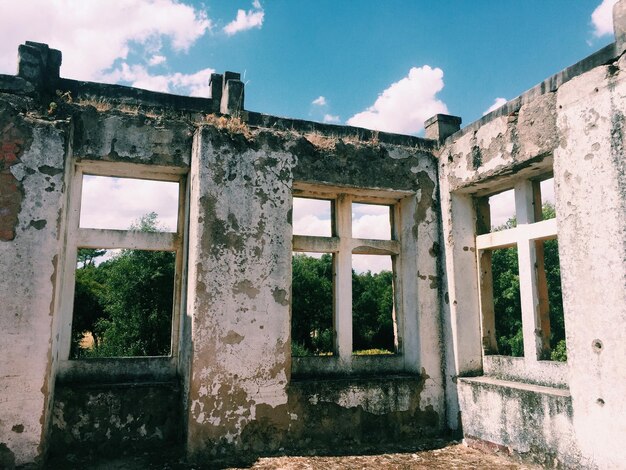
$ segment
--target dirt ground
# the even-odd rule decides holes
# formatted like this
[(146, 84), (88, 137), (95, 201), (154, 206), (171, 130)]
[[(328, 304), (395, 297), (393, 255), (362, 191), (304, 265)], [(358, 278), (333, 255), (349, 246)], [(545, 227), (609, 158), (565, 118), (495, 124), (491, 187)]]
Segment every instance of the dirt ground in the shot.
[(388, 469), (392, 470), (431, 469), (439, 470), (464, 469), (515, 470), (520, 469), (535, 470), (541, 467), (524, 464), (504, 455), (489, 454), (469, 448), (459, 443), (451, 443), (438, 449), (407, 451), (366, 455), (322, 456), (288, 456), (260, 458), (249, 466), (239, 467), (228, 467), (202, 466), (186, 464), (180, 457), (167, 452), (149, 452), (131, 456), (113, 456), (103, 459), (80, 459), (69, 455), (63, 461), (51, 462), (47, 468), (60, 470), (71, 469), (110, 470), (200, 470), (206, 468), (227, 468), (231, 470), (251, 469), (256, 470), (315, 470)]

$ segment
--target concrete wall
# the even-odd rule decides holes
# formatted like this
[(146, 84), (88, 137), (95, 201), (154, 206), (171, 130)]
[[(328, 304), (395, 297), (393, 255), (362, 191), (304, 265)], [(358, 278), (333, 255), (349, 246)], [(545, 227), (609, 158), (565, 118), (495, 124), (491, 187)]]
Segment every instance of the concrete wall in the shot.
[[(447, 358), (448, 396), (459, 395), (460, 424), (467, 439), (488, 441), (551, 465), (621, 468), (624, 460), (623, 445), (626, 429), (622, 422), (613, 418), (626, 412), (626, 370), (622, 365), (626, 352), (623, 339), (626, 312), (625, 285), (626, 210), (623, 97), (626, 92), (624, 58), (615, 58), (613, 45), (552, 78), (497, 111), (448, 138), (440, 151), (441, 196), (449, 301), (444, 322), (449, 353)], [(475, 198), (516, 186), (520, 181), (548, 174), (554, 170), (557, 221), (568, 356), (567, 364), (538, 361), (536, 357), (510, 358), (482, 355), (475, 241), (477, 231)], [(455, 427), (456, 402), (449, 399), (449, 424)], [(485, 378), (457, 380), (461, 376), (485, 373)]]
[[(414, 279), (413, 293), (422, 288), (419, 300), (405, 315), (421, 319), (419, 360), (406, 366), (408, 370), (422, 370), (420, 390), (394, 385), (396, 379), (369, 382), (364, 386), (347, 380), (339, 388), (344, 392), (313, 394), (311, 387), (337, 388), (332, 380), (327, 386), (323, 378), (291, 386), (290, 318), (292, 237), (291, 216), (292, 187), (296, 182), (344, 190), (369, 188), (375, 191), (417, 191), (414, 215), (408, 215), (410, 232), (418, 234), (425, 248), (409, 260), (433, 277), (437, 272), (436, 258), (432, 254), (433, 242), (438, 239), (435, 207), (435, 167), (433, 157), (423, 151), (382, 144), (346, 143), (330, 136), (320, 147), (320, 136), (282, 135), (261, 130), (247, 136), (205, 126), (196, 133), (191, 168), (188, 295), (193, 345), (190, 388), (188, 448), (195, 461), (207, 463), (207, 459), (275, 452), (280, 448), (300, 449), (318, 429), (317, 445), (328, 447), (357, 440), (377, 442), (381, 434), (365, 432), (375, 427), (395, 437), (400, 431), (413, 436), (441, 431), (445, 409), (440, 375), (438, 286), (429, 279)], [(384, 382), (393, 387), (393, 392), (385, 392)], [(374, 400), (382, 404), (370, 410)], [(403, 416), (400, 428), (395, 417)], [(365, 390), (358, 393), (352, 387)]]
[(574, 408), (574, 427), (577, 443), (583, 455), (600, 468), (618, 468), (625, 464), (623, 443), (626, 438), (626, 422), (615, 417), (626, 415), (626, 345), (624, 338), (626, 319), (626, 159), (624, 154), (625, 136), (624, 118), (626, 86), (626, 59), (623, 55), (616, 63), (597, 68), (572, 80), (558, 90), (556, 105), (559, 110), (557, 121), (561, 138), (555, 152), (555, 179), (558, 189), (557, 204), (565, 318), (567, 331), (569, 382)]
[(0, 323), (0, 349), (2, 356), (0, 363), (0, 467), (37, 460), (46, 450), (46, 424), (52, 404), (51, 400), (54, 384), (50, 379), (55, 359), (52, 349), (56, 279), (62, 251), (59, 241), (60, 227), (64, 209), (65, 165), (68, 148), (68, 133), (64, 124), (24, 116), (22, 112), (32, 104), (27, 100), (1, 100), (0, 105), (0, 125), (2, 152), (0, 156)]
[[(242, 104), (182, 97), (58, 78), (59, 53), (31, 43), (20, 49), (26, 66), (22, 77), (0, 76), (0, 271), (9, 274), (0, 277), (0, 466), (42, 461), (48, 446), (112, 446), (131, 440), (184, 441), (190, 458), (204, 465), (286, 450), (335, 449), (373, 443), (416, 442), (421, 437), (459, 428), (472, 443), (485, 442), (521, 453), (548, 465), (618, 468), (623, 462), (624, 422), (626, 391), (624, 329), (626, 314), (626, 172), (624, 156), (625, 61), (621, 44), (605, 48), (445, 140), (422, 139), (278, 118), (241, 110)], [(76, 221), (72, 180), (78, 164), (123, 176), (164, 174), (179, 175), (187, 193), (182, 238), (183, 290), (176, 327), (178, 344), (172, 357), (136, 360), (69, 361), (67, 340), (71, 325)], [(302, 190), (389, 198), (397, 202), (402, 249), (401, 280), (402, 354), (389, 358), (292, 360), (290, 342), (292, 195)], [(567, 365), (543, 361), (531, 355), (521, 359), (483, 356), (476, 255), (476, 199), (554, 171), (557, 219), (568, 352)], [(142, 390), (149, 392), (143, 407), (132, 408)], [(222, 106), (239, 118), (213, 115)]]
[[(7, 311), (8, 362), (4, 361), (1, 443), (2, 466), (35, 461), (52, 445), (57, 456), (67, 452), (105, 452), (122, 444), (137, 447), (173, 442), (184, 436), (189, 455), (202, 464), (275, 452), (280, 448), (305, 449), (311, 442), (310, 432), (316, 432), (315, 448), (408, 441), (442, 432), (445, 425), (445, 402), (441, 371), (438, 193), (433, 141), (247, 114), (246, 121), (203, 114), (197, 109), (212, 109), (212, 100), (179, 102), (160, 95), (55, 78), (54, 87), (70, 94), (51, 94), (43, 84), (2, 76), (0, 88), (14, 91), (2, 97), (3, 160), (1, 265), (20, 274), (1, 279), (3, 306)], [(132, 177), (178, 175), (188, 183), (183, 232), (181, 317), (176, 320), (179, 346), (170, 358), (68, 360), (76, 250), (80, 239), (77, 214), (81, 171)], [(292, 238), (291, 215), (294, 186), (398, 200), (399, 230), (403, 241), (401, 322), (404, 326), (402, 354), (388, 358), (363, 357), (358, 367), (330, 366), (315, 380), (301, 368), (299, 380), (292, 378), (290, 319)], [(20, 112), (42, 113), (41, 102), (46, 104), (45, 119), (27, 121)]]

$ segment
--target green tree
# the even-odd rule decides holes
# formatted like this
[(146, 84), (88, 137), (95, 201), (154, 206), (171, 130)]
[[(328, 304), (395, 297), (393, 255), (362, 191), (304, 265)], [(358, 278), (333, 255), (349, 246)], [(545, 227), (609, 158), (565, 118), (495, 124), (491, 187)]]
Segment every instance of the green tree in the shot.
[(78, 358), (84, 356), (84, 352), (79, 346), (85, 334), (90, 334), (93, 339), (95, 348), (100, 344), (100, 331), (98, 327), (99, 321), (106, 317), (104, 309), (104, 295), (107, 287), (106, 282), (106, 277), (103, 269), (99, 268), (93, 264), (83, 262), (83, 266), (76, 270), (75, 281), (74, 308), (72, 331), (71, 358)]
[(389, 271), (382, 271), (374, 275), (369, 271), (359, 275), (353, 271), (353, 351), (376, 349), (393, 352), (395, 348), (394, 343), (393, 312), (393, 274)]
[(156, 356), (169, 354), (170, 348), (175, 257), (173, 252), (154, 252), (138, 250), (123, 250), (119, 255), (107, 262), (107, 287), (104, 300), (106, 316), (98, 320), (96, 328), (102, 332), (102, 339), (91, 354), (97, 356)]
[(292, 349), (293, 355), (315, 355), (332, 353), (334, 336), (333, 329), (333, 278), (332, 255), (326, 253), (319, 259), (302, 254), (294, 254), (292, 261)]
[[(516, 356), (523, 356), (523, 344), (519, 276), (517, 250), (513, 248), (493, 250), (492, 257), (493, 292), (496, 326), (496, 338), (500, 354)], [(551, 360), (565, 361), (567, 357), (565, 343), (565, 332), (561, 285), (560, 267), (558, 252), (558, 239), (544, 241), (544, 264), (547, 280), (551, 334), (550, 342), (552, 351)], [(546, 203), (542, 206), (543, 220), (555, 218), (555, 207), (550, 203)], [(494, 231), (515, 227), (516, 221), (514, 216)]]
[[(140, 250), (125, 250), (98, 265), (93, 261), (105, 250), (84, 250), (79, 256), (79, 265), (76, 272), (76, 281), (74, 309), (72, 357), (107, 357), (167, 355), (170, 351), (171, 327), (174, 290), (175, 254), (171, 252), (155, 252)], [(156, 232), (161, 230), (156, 213), (149, 213), (131, 225), (130, 229), (146, 232)], [(90, 333), (94, 339), (93, 347), (87, 350), (81, 349), (79, 344), (85, 333)]]
[(83, 267), (91, 266), (95, 265), (95, 259), (102, 256), (106, 253), (106, 250), (93, 249), (85, 248), (79, 248), (77, 254), (77, 263)]
[[(301, 254), (294, 254), (292, 264), (292, 355), (297, 356), (330, 354), (333, 350), (333, 294), (332, 255), (324, 254), (320, 259)], [(394, 351), (393, 310), (393, 274), (387, 270), (375, 275), (370, 272), (359, 274), (353, 271), (353, 342), (355, 351), (366, 350)]]

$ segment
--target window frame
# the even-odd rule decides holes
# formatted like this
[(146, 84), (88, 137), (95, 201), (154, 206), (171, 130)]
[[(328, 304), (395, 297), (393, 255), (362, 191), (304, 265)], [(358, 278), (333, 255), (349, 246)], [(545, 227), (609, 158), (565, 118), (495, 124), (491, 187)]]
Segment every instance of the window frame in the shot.
[[(537, 178), (518, 180), (513, 187), (509, 186), (496, 192), (475, 195), (476, 221), (476, 254), (478, 285), (478, 294), (484, 369), (486, 374), (502, 372), (500, 368), (509, 368), (507, 375), (532, 375), (541, 380), (542, 368), (562, 369), (565, 364), (549, 360), (550, 349), (550, 324), (546, 277), (543, 267), (543, 240), (558, 239), (557, 218), (543, 220), (542, 213), (541, 182), (552, 177), (549, 173)], [(519, 358), (498, 355), (495, 328), (495, 314), (493, 300), (491, 261), (491, 250), (516, 246), (518, 257), (524, 357)], [(517, 221), (516, 227), (491, 233), (489, 197), (513, 188), (515, 197), (515, 214)], [(552, 377), (558, 381), (565, 380)]]
[[(292, 197), (327, 200), (331, 201), (331, 237), (292, 234), (292, 252), (328, 253), (333, 255), (333, 312), (334, 346), (333, 355), (300, 357), (292, 355), (292, 374), (296, 376), (307, 376), (342, 375), (347, 373), (370, 374), (396, 373), (414, 370), (407, 362), (416, 361), (415, 354), (407, 354), (404, 338), (410, 335), (416, 338), (418, 334), (417, 322), (407, 322), (403, 300), (403, 294), (409, 277), (401, 275), (403, 262), (407, 262), (405, 254), (412, 252), (403, 246), (403, 201), (408, 201), (413, 193), (324, 188), (294, 185)], [(391, 256), (393, 273), (395, 353), (382, 355), (355, 355), (352, 349), (352, 254), (363, 254)], [(390, 206), (391, 240), (352, 238), (352, 202)]]
[[(92, 378), (113, 380), (131, 375), (136, 378), (144, 375), (157, 379), (165, 379), (175, 376), (178, 362), (182, 316), (185, 300), (185, 263), (187, 239), (186, 231), (188, 199), (187, 168), (182, 168), (119, 162), (79, 161), (73, 164), (68, 195), (68, 214), (66, 226), (64, 277), (62, 282), (58, 349), (59, 365), (58, 375), (60, 379)], [(77, 253), (79, 248), (134, 249), (153, 251), (169, 251), (175, 253), (174, 295), (172, 302), (172, 319), (170, 343), (170, 354), (166, 356), (148, 356), (75, 359), (70, 358)], [(81, 228), (80, 221), (83, 179), (85, 175), (158, 181), (179, 183), (177, 228), (175, 232), (156, 232), (152, 233), (126, 230), (111, 229)]]

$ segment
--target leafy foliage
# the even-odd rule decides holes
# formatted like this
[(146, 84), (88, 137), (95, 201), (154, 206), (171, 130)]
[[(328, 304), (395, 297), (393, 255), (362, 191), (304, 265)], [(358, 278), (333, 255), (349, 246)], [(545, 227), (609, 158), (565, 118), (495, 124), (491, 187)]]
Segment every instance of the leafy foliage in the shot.
[[(496, 337), (499, 353), (504, 355), (517, 356), (523, 356), (523, 344), (521, 312), (519, 274), (517, 252), (515, 248), (493, 250), (492, 257), (493, 292), (496, 327)], [(558, 253), (558, 241), (554, 239), (544, 241), (544, 263), (547, 281), (551, 335), (550, 342), (552, 349), (550, 360), (566, 361), (565, 331), (561, 287), (560, 267)], [(556, 217), (553, 204), (547, 203), (542, 207), (544, 220)], [(494, 230), (501, 230), (516, 226), (515, 219), (511, 218), (502, 226)]]
[(393, 309), (394, 302), (393, 291), (393, 274), (389, 271), (382, 271), (377, 274), (373, 274), (369, 271), (360, 275), (353, 271), (352, 275), (353, 305), (353, 350), (357, 353), (363, 350), (379, 349), (389, 351), (395, 351), (394, 340)]
[[(301, 254), (294, 254), (292, 264), (292, 356), (329, 355), (333, 353), (334, 345), (333, 314), (333, 278), (332, 255), (324, 254), (320, 259)], [(369, 272), (361, 274), (352, 273), (353, 293), (353, 346), (356, 354), (361, 354), (363, 350), (368, 350), (367, 354), (384, 354), (394, 350), (393, 312), (393, 274), (387, 270), (377, 274)]]
[(493, 293), (495, 317), (496, 337), (499, 354), (519, 357), (523, 356), (522, 320), (517, 248), (507, 248), (503, 249), (493, 250), (492, 257)]
[[(175, 253), (169, 252), (154, 252), (139, 250), (123, 250), (110, 259), (96, 265), (93, 254), (89, 262), (79, 261), (83, 265), (77, 268), (76, 273), (74, 308), (72, 357), (156, 356), (169, 354), (170, 348), (172, 305), (174, 290)], [(157, 214), (150, 213), (140, 219), (131, 229), (147, 232), (158, 232)], [(94, 340), (92, 348), (80, 348), (80, 342), (86, 333), (90, 333)], [(104, 250), (92, 250), (102, 255)]]
[(296, 356), (319, 355), (332, 353), (334, 340), (333, 325), (333, 278), (332, 255), (325, 254), (319, 259), (302, 254), (295, 254), (292, 259), (292, 354)]

